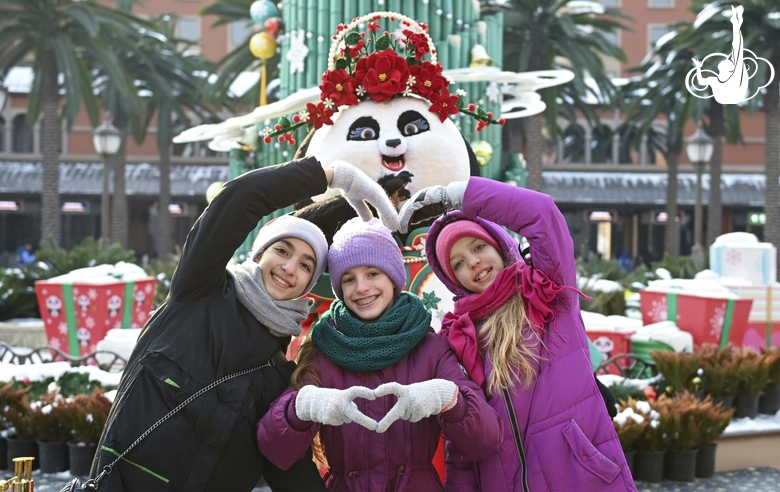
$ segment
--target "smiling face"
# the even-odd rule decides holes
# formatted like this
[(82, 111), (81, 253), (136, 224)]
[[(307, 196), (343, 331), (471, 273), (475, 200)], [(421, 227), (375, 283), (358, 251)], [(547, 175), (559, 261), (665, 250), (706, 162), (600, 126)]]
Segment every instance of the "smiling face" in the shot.
[(354, 314), (364, 321), (372, 321), (380, 317), (394, 302), (394, 285), (390, 277), (378, 268), (369, 266), (359, 266), (348, 270), (341, 276), (341, 287), (343, 291), (343, 299), (345, 304)]
[(385, 102), (364, 101), (354, 106), (343, 108), (333, 118), (334, 124), (324, 126), (315, 132), (306, 151), (306, 156), (316, 156), (326, 169), (335, 161), (344, 161), (357, 167), (375, 181), (386, 175), (407, 171), (414, 175), (408, 189), (412, 194), (420, 189), (433, 185), (445, 185), (453, 181), (467, 180), (470, 173), (469, 157), (464, 139), (451, 120), (440, 121), (437, 115), (427, 110), (431, 103), (416, 97), (398, 97)]
[(258, 262), (262, 273), (262, 280), (269, 295), (276, 300), (290, 300), (301, 296), (313, 274), (316, 262), (314, 251), (308, 243), (300, 239), (291, 237), (281, 239), (268, 246), (259, 258)]
[(467, 236), (459, 239), (454, 243), (450, 251), (449, 262), (455, 277), (462, 287), (473, 293), (481, 293), (495, 281), (497, 275), (504, 267), (504, 260), (497, 249), (482, 239), (471, 236)]

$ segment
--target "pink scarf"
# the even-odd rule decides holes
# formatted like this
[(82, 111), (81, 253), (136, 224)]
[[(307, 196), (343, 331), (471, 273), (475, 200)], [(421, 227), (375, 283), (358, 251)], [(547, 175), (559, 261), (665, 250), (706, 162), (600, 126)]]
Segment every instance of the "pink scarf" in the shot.
[(546, 323), (554, 320), (557, 315), (556, 309), (560, 301), (556, 294), (566, 290), (574, 291), (585, 298), (591, 300), (574, 287), (558, 285), (549, 278), (546, 273), (531, 267), (521, 260), (500, 271), (492, 285), (480, 294), (473, 294), (456, 301), (453, 312), (449, 312), (444, 316), (440, 333), (445, 336), (475, 383), (484, 386), (485, 376), (482, 358), (480, 354), (476, 330), (473, 320), (484, 318), (496, 310), (518, 291), (521, 295), (526, 312), (532, 327), (541, 336), (544, 332)]

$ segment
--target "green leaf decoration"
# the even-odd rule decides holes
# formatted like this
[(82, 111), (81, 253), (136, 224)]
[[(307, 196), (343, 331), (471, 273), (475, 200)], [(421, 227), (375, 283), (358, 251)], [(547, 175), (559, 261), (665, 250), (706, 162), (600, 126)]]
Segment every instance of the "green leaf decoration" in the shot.
[(384, 35), (382, 36), (376, 40), (376, 45), (375, 43), (376, 49), (377, 51), (381, 51), (386, 49), (390, 47), (391, 41), (390, 37), (388, 35)]
[(356, 45), (362, 38), (359, 33), (355, 32), (352, 32), (346, 36), (345, 39), (345, 44), (352, 46)]
[(348, 67), (348, 63), (346, 59), (344, 58), (340, 58), (336, 59), (335, 64), (336, 69), (345, 69)]
[(457, 106), (458, 110), (461, 110), (463, 108), (464, 102), (463, 104), (463, 99), (459, 97), (456, 104), (456, 108)]
[(289, 119), (285, 116), (284, 116), (280, 118), (278, 122), (281, 126), (283, 128), (287, 128), (291, 126), (291, 123)]

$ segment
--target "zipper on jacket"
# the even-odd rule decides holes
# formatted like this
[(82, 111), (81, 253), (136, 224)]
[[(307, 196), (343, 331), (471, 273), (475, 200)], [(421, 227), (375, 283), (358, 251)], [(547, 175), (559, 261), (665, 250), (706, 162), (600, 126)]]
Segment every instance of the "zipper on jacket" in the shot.
[(398, 492), (403, 473), (404, 473), (405, 468), (402, 464), (396, 471), (396, 479), (395, 483), (394, 492)]
[(520, 435), (519, 427), (516, 414), (507, 389), (503, 389), (503, 394), (511, 424), (517, 450), (521, 463), (522, 468), (521, 475), (521, 482), (522, 490), (525, 492), (529, 491), (527, 480), (527, 461)]

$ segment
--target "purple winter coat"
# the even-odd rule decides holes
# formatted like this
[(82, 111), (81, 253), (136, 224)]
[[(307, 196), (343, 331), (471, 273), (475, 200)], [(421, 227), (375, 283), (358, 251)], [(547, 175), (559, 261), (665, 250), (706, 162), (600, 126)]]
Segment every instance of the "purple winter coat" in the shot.
[[(538, 377), (530, 387), (508, 391), (509, 401), (501, 393), (487, 399), (504, 422), (503, 442), (499, 451), (476, 465), (454, 448), (448, 447), (446, 481), (447, 491), (472, 490), (495, 491), (636, 491), (619, 441), (594, 378), (577, 293), (565, 290), (559, 296), (558, 317), (545, 327), (544, 345), (549, 349), (542, 353), (545, 359), (539, 365)], [(473, 177), (468, 182), (461, 211), (450, 215), (486, 219), (506, 227), (529, 240), (533, 266), (547, 273), (556, 283), (576, 287), (573, 243), (564, 218), (550, 196), (488, 179)], [(442, 217), (431, 228), (427, 239), (428, 261), (437, 276), (458, 298), (469, 293), (448, 280), (435, 256), (435, 240), (449, 217)], [(507, 246), (513, 239), (498, 226), (477, 220), (498, 240), (504, 251), (516, 250), (516, 246)], [(483, 353), (485, 376), (489, 376), (492, 366)], [(521, 438), (518, 446), (513, 431), (515, 425)]]
[[(408, 384), (439, 378), (456, 382), (460, 392), (457, 404), (449, 411), (414, 423), (403, 420), (395, 421), (385, 433), (380, 434), (354, 423), (337, 426), (301, 421), (295, 413), (296, 390), (289, 388), (274, 402), (258, 424), (257, 437), (259, 450), (272, 462), (285, 470), (303, 456), (319, 430), (330, 469), (325, 477), (327, 488), (336, 491), (440, 491), (445, 490), (432, 462), (442, 432), (468, 454), (469, 459), (480, 460), (496, 452), (502, 439), (502, 425), (495, 412), (487, 403), (479, 387), (466, 376), (446, 339), (431, 330), (418, 345), (398, 362), (382, 370), (367, 372), (355, 372), (340, 367), (318, 351), (311, 367), (312, 375), (320, 379), (322, 387), (345, 389), (358, 385), (373, 388), (390, 381)], [(386, 415), (398, 399), (394, 395), (372, 401), (361, 399), (354, 400), (360, 411), (377, 421)]]

